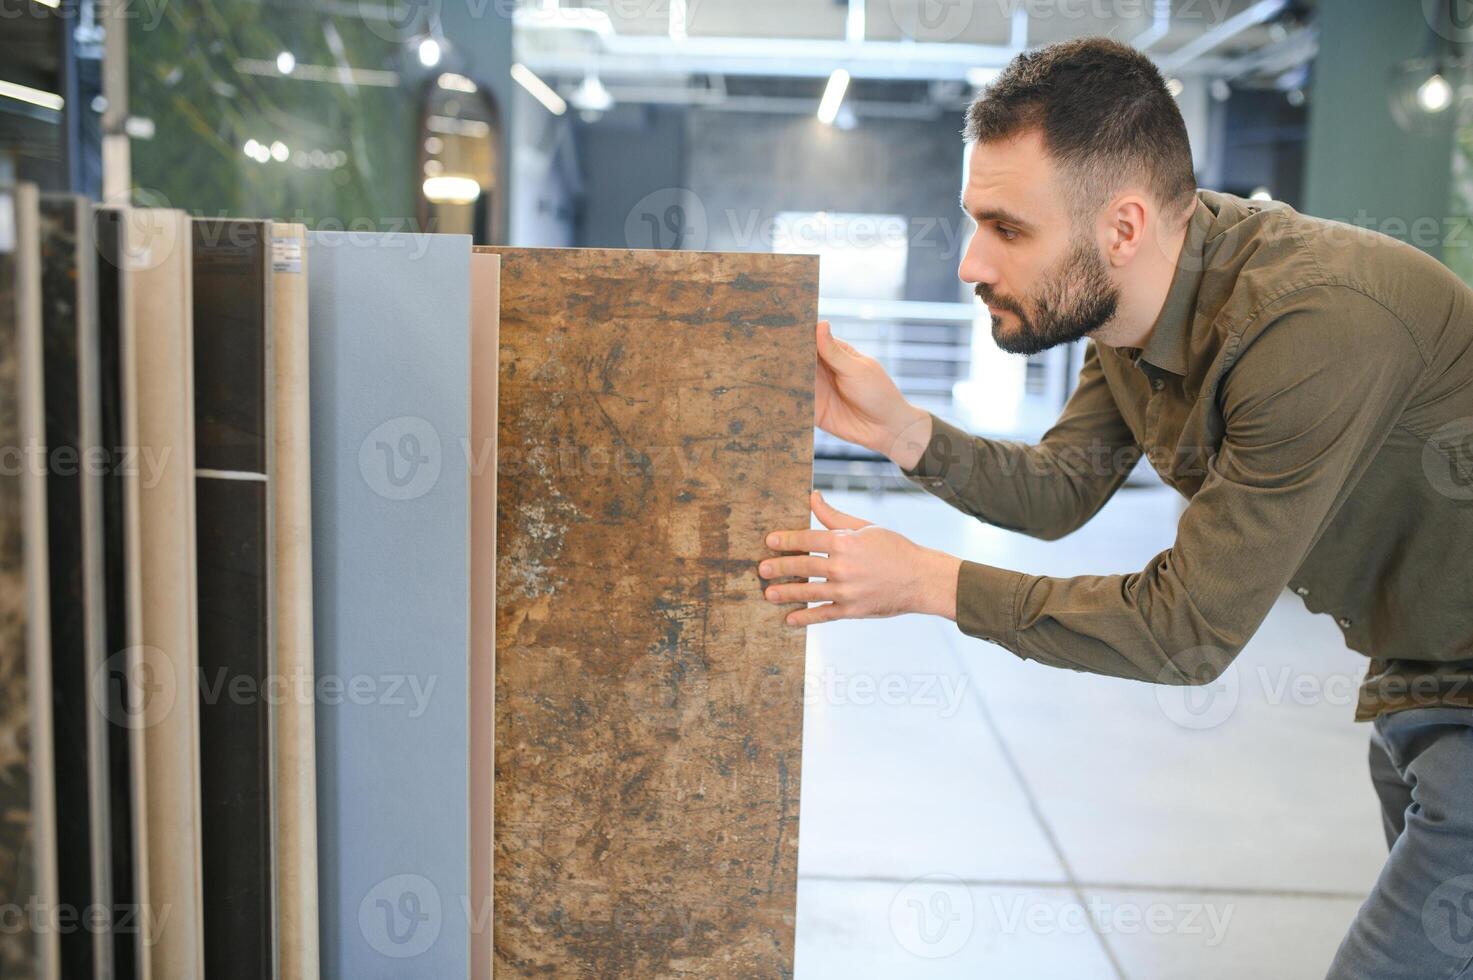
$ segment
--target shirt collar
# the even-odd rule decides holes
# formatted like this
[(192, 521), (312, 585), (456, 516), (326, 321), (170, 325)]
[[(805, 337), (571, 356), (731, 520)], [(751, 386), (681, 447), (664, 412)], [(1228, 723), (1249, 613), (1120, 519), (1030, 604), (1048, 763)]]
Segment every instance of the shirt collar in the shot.
[(1215, 218), (1211, 209), (1198, 198), (1165, 302), (1139, 358), (1158, 368), (1183, 377), (1187, 374), (1188, 335), (1195, 309), (1197, 295), (1206, 262), (1204, 252), (1209, 229)]

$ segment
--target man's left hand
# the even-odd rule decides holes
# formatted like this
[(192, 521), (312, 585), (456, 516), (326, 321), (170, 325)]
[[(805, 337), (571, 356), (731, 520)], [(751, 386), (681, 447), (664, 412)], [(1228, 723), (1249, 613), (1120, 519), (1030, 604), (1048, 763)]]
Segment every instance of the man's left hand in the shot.
[(823, 603), (788, 613), (784, 621), (791, 626), (805, 626), (839, 619), (888, 617), (913, 612), (956, 618), (956, 582), (961, 560), (944, 552), (919, 546), (902, 535), (833, 509), (816, 490), (809, 499), (813, 513), (827, 530), (803, 529), (771, 532), (765, 541), (772, 550), (801, 553), (762, 560), (758, 571), (764, 579), (795, 577), (805, 580), (767, 586), (764, 595), (772, 603)]

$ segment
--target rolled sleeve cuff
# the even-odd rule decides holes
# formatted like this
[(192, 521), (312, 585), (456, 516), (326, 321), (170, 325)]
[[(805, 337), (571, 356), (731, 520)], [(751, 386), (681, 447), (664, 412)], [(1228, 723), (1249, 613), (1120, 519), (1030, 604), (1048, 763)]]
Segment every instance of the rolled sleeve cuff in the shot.
[(968, 468), (964, 464), (973, 436), (931, 413), (931, 434), (925, 449), (913, 468), (900, 467), (902, 474), (922, 488), (932, 493), (945, 492), (956, 493), (960, 488), (957, 484)]
[(969, 636), (998, 644), (1021, 656), (1017, 648), (1017, 598), (1027, 578), (1021, 573), (963, 560), (958, 571), (956, 623), (960, 631)]

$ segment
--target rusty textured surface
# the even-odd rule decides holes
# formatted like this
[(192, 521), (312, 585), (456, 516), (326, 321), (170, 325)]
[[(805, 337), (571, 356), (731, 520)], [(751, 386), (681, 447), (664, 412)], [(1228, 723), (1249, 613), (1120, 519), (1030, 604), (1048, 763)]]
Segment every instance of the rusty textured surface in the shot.
[(786, 977), (792, 973), (805, 637), (762, 599), (756, 568), (767, 530), (808, 526), (818, 262), (807, 256), (496, 249), (502, 259), (497, 571), (495, 949), (498, 976), (617, 977)]

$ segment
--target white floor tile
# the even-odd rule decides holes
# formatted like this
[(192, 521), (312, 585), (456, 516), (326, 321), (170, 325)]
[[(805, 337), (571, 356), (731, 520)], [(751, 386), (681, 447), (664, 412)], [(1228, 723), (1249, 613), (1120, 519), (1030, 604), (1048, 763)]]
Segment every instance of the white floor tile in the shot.
[(937, 877), (917, 881), (873, 882), (799, 881), (795, 980), (1078, 980), (1112, 980), (1116, 976), (1099, 942), (1082, 920), (1077, 928), (1039, 929), (1040, 920), (1063, 921), (1067, 907), (1079, 904), (1063, 889), (1019, 889), (973, 886)]
[(1180, 893), (1102, 892), (1088, 894), (1084, 907), (1099, 926), (1129, 980), (1241, 980), (1246, 977), (1280, 980), (1322, 980), (1359, 904), (1355, 901), (1235, 895), (1197, 895)]

